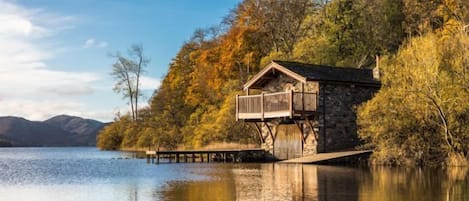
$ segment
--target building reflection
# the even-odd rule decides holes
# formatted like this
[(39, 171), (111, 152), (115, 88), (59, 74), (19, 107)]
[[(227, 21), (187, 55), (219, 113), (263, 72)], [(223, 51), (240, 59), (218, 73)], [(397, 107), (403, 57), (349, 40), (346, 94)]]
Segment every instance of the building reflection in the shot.
[(455, 201), (469, 201), (469, 177), (467, 168), (449, 168), (445, 170), (430, 170), (395, 168), (386, 167), (364, 168), (329, 166), (305, 165), (270, 164), (233, 164), (229, 165), (215, 165), (208, 169), (209, 179), (202, 181), (182, 181), (169, 183), (160, 193), (162, 200), (287, 200), (340, 201), (344, 200), (351, 201), (412, 201), (416, 200)]
[(255, 171), (255, 169), (249, 170), (238, 170), (239, 177), (236, 177), (237, 182), (242, 188), (237, 189), (237, 196), (238, 200), (315, 200), (326, 201), (347, 200), (354, 201), (358, 200), (357, 170), (352, 168), (342, 167), (303, 165), (271, 164), (267, 165), (261, 165), (257, 174), (254, 172), (250, 174), (253, 176), (247, 176), (246, 171)]

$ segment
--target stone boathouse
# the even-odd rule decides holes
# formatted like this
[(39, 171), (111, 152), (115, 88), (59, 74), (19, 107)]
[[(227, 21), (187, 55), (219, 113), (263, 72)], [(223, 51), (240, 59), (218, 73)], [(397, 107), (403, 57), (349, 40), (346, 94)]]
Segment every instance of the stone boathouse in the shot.
[(369, 69), (364, 69), (333, 67), (285, 61), (273, 61), (257, 74), (243, 86), (246, 95), (236, 97), (236, 120), (243, 120), (254, 124), (261, 140), (262, 147), (271, 153), (275, 158), (280, 160), (296, 158), (312, 154), (354, 149), (360, 142), (357, 136), (356, 113), (356, 106), (372, 98), (373, 94), (379, 90), (381, 84), (373, 75), (373, 71)]

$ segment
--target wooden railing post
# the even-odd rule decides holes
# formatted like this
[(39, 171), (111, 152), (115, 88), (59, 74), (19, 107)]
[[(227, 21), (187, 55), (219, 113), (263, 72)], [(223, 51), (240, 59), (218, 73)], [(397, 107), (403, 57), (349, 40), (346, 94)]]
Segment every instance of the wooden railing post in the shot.
[(319, 102), (319, 92), (315, 92), (315, 95), (316, 101), (314, 105), (314, 111), (317, 111)]
[(236, 121), (240, 120), (239, 119), (239, 96), (237, 93), (236, 98)]
[(264, 92), (262, 92), (261, 95), (261, 119), (263, 122), (264, 118)]
[(305, 99), (304, 95), (305, 97), (304, 88), (304, 83), (302, 83), (301, 100), (302, 98), (302, 118), (305, 119)]
[(290, 90), (290, 98), (289, 96), (290, 101), (289, 108), (290, 114), (290, 118), (294, 117), (293, 116), (293, 105), (294, 107), (293, 103), (294, 105), (293, 100), (293, 94), (294, 96), (293, 90)]

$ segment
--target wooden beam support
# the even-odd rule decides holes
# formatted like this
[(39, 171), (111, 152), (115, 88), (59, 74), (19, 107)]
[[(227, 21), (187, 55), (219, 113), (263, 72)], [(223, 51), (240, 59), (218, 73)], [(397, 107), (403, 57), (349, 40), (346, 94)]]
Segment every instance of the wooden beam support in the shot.
[(301, 124), (302, 123), (297, 122), (299, 121), (294, 120), (295, 124), (296, 124), (300, 131), (302, 136), (301, 135), (302, 143), (305, 144), (305, 141), (308, 136), (308, 134), (306, 134), (305, 135), (304, 130)]
[(317, 142), (318, 138), (318, 135), (314, 129), (314, 128), (311, 122), (308, 117), (306, 117), (306, 121), (310, 128), (314, 134), (315, 139)]
[(264, 124), (267, 128), (271, 137), (274, 143), (276, 138), (277, 133), (275, 133), (275, 136), (273, 133), (271, 129), (267, 123), (265, 121)]
[(265, 143), (265, 139), (262, 134), (262, 131), (259, 125), (258, 125), (255, 121), (254, 124), (256, 128), (258, 134), (262, 144)]

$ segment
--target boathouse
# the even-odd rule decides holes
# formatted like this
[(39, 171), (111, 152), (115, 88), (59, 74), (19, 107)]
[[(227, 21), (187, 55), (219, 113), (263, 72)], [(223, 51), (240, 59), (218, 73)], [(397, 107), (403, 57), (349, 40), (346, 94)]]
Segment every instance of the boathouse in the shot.
[(280, 160), (296, 158), (317, 153), (333, 152), (352, 149), (361, 143), (357, 136), (356, 113), (356, 106), (372, 98), (373, 94), (379, 90), (381, 83), (373, 75), (373, 71), (368, 69), (333, 67), (286, 61), (272, 61), (243, 86), (246, 95), (236, 97), (236, 119), (254, 124), (264, 149), (271, 153), (275, 158)]

